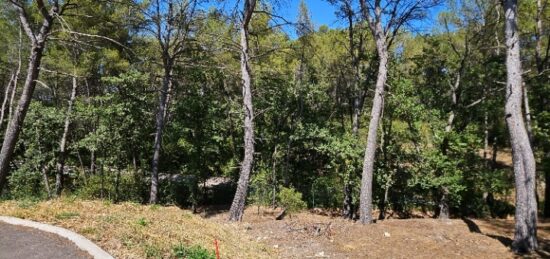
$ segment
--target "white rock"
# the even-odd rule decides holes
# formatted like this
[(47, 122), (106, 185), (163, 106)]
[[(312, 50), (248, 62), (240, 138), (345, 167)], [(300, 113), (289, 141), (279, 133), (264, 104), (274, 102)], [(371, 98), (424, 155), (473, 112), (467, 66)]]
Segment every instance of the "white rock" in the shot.
[(384, 232), (384, 237), (390, 237), (391, 236), (389, 232)]

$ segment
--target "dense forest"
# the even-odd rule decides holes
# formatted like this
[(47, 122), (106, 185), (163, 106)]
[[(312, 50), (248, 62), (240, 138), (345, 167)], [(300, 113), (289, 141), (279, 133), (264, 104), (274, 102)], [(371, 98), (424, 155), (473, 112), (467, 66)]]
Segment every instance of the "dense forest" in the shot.
[(195, 210), (200, 206), (231, 204), (229, 220), (241, 221), (245, 205), (278, 206), (293, 210), (316, 207), (339, 212), (342, 217), (368, 224), (390, 217), (408, 218), (420, 213), (443, 219), (454, 217), (516, 217), (514, 249), (520, 253), (537, 249), (537, 217), (550, 217), (550, 139), (550, 0), (326, 0), (336, 8), (340, 26), (314, 25), (304, 0), (299, 4), (299, 17), (285, 17), (278, 12), (285, 0), (257, 1), (143, 0), (1, 0), (0, 5), (0, 85), (0, 126), (3, 145), (0, 154), (0, 199), (52, 199), (63, 196), (156, 204), (172, 204)]

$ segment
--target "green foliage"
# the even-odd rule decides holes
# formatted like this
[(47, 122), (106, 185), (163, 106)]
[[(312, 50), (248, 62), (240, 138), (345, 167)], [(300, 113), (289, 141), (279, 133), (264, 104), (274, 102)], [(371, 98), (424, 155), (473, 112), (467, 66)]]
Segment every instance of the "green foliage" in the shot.
[(150, 223), (149, 222), (148, 220), (144, 218), (139, 218), (141, 219), (138, 219), (136, 223), (137, 225), (145, 227), (146, 226)]
[(248, 197), (249, 201), (253, 204), (267, 206), (272, 206), (275, 198), (277, 194), (277, 182), (273, 179), (274, 177), (273, 172), (268, 171), (266, 167), (260, 167), (260, 171), (255, 173), (253, 176), (249, 186), (250, 190), (250, 193)]
[(12, 173), (9, 183), (10, 189), (11, 198), (16, 199), (42, 199), (47, 197), (43, 184), (43, 178), (39, 171), (29, 170), (25, 167), (23, 167)]
[[(308, 202), (312, 207), (323, 208), (338, 208), (342, 207), (343, 199), (343, 182), (340, 178), (335, 179), (328, 177), (320, 177), (316, 179), (312, 184), (310, 192), (311, 192)], [(358, 194), (359, 181), (353, 181), (355, 184), (354, 193)]]
[(307, 204), (302, 200), (302, 193), (301, 193), (297, 191), (293, 188), (292, 187), (288, 188), (281, 186), (279, 187), (280, 191), (277, 195), (278, 204), (289, 212), (297, 212), (307, 208)]
[(162, 253), (161, 249), (156, 246), (148, 244), (144, 247), (146, 258), (162, 258)]
[(81, 179), (82, 182), (78, 183), (78, 188), (75, 194), (82, 199), (97, 199), (102, 198), (110, 200), (125, 201), (131, 201), (139, 203), (143, 201), (143, 195), (142, 193), (147, 187), (141, 178), (131, 172), (125, 172), (121, 172), (120, 179), (118, 179), (118, 193), (116, 189), (117, 182), (117, 178), (116, 174), (105, 174), (103, 175), (99, 174), (87, 176), (85, 179)]
[[(504, 95), (502, 81), (505, 77), (502, 20), (485, 2), (452, 1), (447, 10), (441, 12), (437, 23), (427, 35), (400, 31), (390, 49), (390, 61), (383, 115), (378, 133), (374, 179), (374, 203), (406, 217), (415, 210), (434, 211), (443, 193), (447, 192), (452, 213), (457, 216), (502, 216), (514, 209), (505, 202), (513, 189), (511, 169), (480, 155), (487, 134), (488, 145), (502, 152), (510, 152), (506, 127), (503, 119)], [(67, 151), (65, 193), (88, 199), (102, 198), (113, 202), (130, 201), (142, 203), (148, 200), (152, 151), (164, 59), (156, 38), (145, 31), (143, 22), (148, 1), (127, 5), (102, 1), (82, 0), (76, 9), (69, 8), (63, 26), (79, 32), (108, 37), (77, 37), (63, 31), (59, 22), (54, 23), (57, 40), (48, 42), (38, 83), (12, 160), (8, 188), (0, 197), (31, 200), (47, 198), (46, 183), (53, 187), (68, 100), (72, 86), (72, 74), (77, 76), (77, 97), (70, 119)], [(252, 18), (250, 36), (255, 132), (254, 172), (251, 176), (249, 203), (267, 206), (276, 202), (292, 211), (307, 207), (342, 208), (346, 183), (351, 186), (353, 203), (357, 208), (365, 143), (378, 64), (374, 41), (367, 28), (355, 20), (352, 40), (347, 27), (332, 28), (323, 24), (315, 31), (306, 4), (302, 2), (299, 8), (297, 38), (290, 37), (273, 24), (272, 7), (267, 4)], [(234, 49), (240, 33), (222, 11), (213, 7), (209, 10), (197, 10), (198, 19), (192, 21), (192, 29), (171, 72), (172, 86), (163, 134), (160, 161), (160, 203), (195, 207), (201, 203), (231, 200), (233, 189), (224, 185), (218, 195), (202, 187), (209, 177), (221, 176), (237, 179), (243, 152), (243, 118), (239, 52)], [(536, 9), (534, 1), (523, 1), (519, 9), (525, 82), (528, 87), (538, 170), (550, 171), (550, 127), (548, 63), (540, 71), (535, 56), (534, 20)], [(2, 2), (0, 6), (0, 30), (4, 39), (0, 45), (0, 83), (5, 86), (17, 64), (19, 35), (17, 16), (10, 4)], [(352, 132), (352, 119), (355, 100), (360, 100), (359, 132)], [(22, 36), (22, 68), (26, 66), (29, 40)], [(40, 13), (34, 7), (28, 10), (34, 24)], [(148, 257), (163, 256), (153, 247), (148, 247)], [(458, 82), (455, 101), (450, 93)], [(547, 49), (548, 40), (543, 36), (542, 49)], [(451, 114), (455, 115), (450, 128), (446, 129)], [(23, 68), (19, 81), (26, 77)], [(5, 131), (6, 119), (0, 126)], [(90, 15), (95, 19), (81, 19)]]
[(179, 245), (173, 247), (172, 255), (176, 258), (189, 259), (215, 259), (216, 257), (214, 251), (211, 251), (204, 248), (200, 246), (191, 246), (189, 247), (183, 244), (179, 244)]
[(61, 220), (63, 220), (78, 217), (80, 216), (80, 214), (75, 212), (61, 212), (57, 214), (56, 214), (55, 218)]

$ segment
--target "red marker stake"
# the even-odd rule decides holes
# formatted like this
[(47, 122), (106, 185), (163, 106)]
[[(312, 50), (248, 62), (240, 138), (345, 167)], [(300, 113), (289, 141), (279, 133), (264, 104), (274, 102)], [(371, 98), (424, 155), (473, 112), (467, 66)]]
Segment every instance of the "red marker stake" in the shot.
[(215, 248), (216, 258), (219, 259), (220, 259), (219, 248), (218, 244), (218, 240), (216, 239), (214, 240)]

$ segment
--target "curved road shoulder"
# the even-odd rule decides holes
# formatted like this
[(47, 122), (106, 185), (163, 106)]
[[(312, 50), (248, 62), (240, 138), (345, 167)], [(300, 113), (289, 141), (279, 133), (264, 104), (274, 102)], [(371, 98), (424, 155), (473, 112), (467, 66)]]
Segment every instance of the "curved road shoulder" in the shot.
[(25, 220), (17, 218), (4, 216), (0, 216), (0, 223), (4, 223), (17, 226), (28, 227), (36, 229), (42, 231), (54, 234), (67, 239), (71, 241), (80, 249), (88, 253), (93, 257), (99, 259), (109, 259), (114, 258), (98, 246), (89, 240), (82, 236), (72, 231), (63, 228), (45, 224), (28, 220)]

